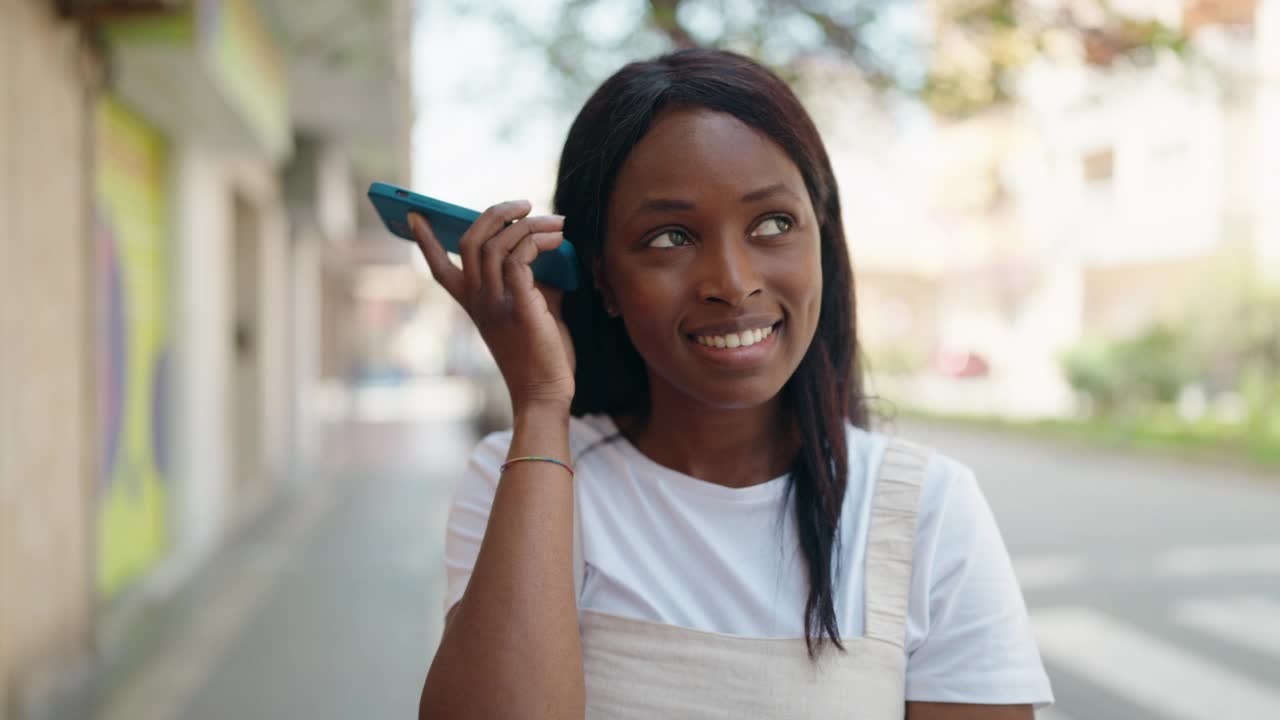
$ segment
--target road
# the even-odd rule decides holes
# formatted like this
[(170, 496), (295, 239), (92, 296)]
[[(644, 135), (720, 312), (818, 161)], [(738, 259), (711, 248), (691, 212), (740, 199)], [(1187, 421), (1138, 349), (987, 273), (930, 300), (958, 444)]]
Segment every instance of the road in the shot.
[[(897, 431), (935, 446), (973, 466), (1000, 523), (1020, 577), (1059, 704), (1041, 717), (1064, 720), (1280, 718), (1280, 479), (1244, 471), (1060, 446), (971, 431), (905, 424)], [(260, 519), (178, 595), (151, 611), (143, 632), (128, 643), (93, 684), (88, 706), (61, 716), (100, 720), (413, 718), (422, 677), (440, 633), (443, 523), (453, 483), (475, 438), (459, 424), (437, 416), (392, 421), (379, 409), (377, 422), (352, 423), (326, 444), (329, 454), (321, 476)]]
[(1024, 592), (1058, 702), (1051, 717), (1087, 720), (1280, 718), (1280, 477), (1235, 469), (1022, 440), (972, 430), (904, 424), (897, 430), (939, 448), (973, 467), (1000, 524)]

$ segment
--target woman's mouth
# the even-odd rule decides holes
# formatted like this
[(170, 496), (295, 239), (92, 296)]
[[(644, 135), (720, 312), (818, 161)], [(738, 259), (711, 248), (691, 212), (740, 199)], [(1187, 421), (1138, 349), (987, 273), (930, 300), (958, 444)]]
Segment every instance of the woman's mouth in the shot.
[(711, 336), (712, 335), (690, 336), (696, 342), (705, 346), (717, 348), (729, 348), (748, 347), (762, 341), (773, 333), (773, 326), (765, 326), (765, 327), (746, 330), (739, 333)]
[(783, 324), (780, 320), (774, 324), (721, 335), (686, 335), (687, 339), (693, 344), (696, 354), (718, 366), (735, 368), (750, 367), (761, 363), (777, 343), (777, 336)]

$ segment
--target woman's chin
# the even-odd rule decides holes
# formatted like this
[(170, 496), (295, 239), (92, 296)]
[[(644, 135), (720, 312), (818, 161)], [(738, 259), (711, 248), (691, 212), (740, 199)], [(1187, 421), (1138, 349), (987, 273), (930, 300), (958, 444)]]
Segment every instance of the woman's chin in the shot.
[(754, 408), (770, 404), (778, 399), (782, 388), (774, 385), (758, 381), (746, 382), (740, 380), (735, 383), (725, 383), (725, 387), (713, 387), (701, 388), (692, 395), (707, 407), (719, 410), (734, 410)]

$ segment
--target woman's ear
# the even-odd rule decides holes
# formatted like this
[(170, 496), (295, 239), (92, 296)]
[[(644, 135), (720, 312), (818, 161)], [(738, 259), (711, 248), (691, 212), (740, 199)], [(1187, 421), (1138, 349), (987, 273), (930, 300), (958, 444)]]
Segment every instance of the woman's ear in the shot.
[(595, 289), (599, 292), (602, 298), (606, 312), (611, 317), (618, 317), (620, 314), (615, 298), (606, 276), (601, 258), (598, 257), (592, 261), (592, 274)]

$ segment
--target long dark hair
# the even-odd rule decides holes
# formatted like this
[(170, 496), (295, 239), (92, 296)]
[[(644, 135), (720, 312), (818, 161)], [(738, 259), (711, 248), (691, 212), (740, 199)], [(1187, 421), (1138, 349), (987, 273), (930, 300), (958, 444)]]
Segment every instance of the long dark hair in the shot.
[[(804, 618), (809, 655), (814, 659), (827, 638), (843, 650), (835, 613), (832, 559), (838, 548), (837, 531), (847, 484), (846, 421), (863, 428), (867, 423), (856, 336), (853, 282), (835, 178), (816, 127), (796, 96), (780, 78), (747, 57), (724, 51), (690, 49), (627, 65), (607, 80), (589, 99), (571, 126), (561, 157), (554, 206), (565, 219), (565, 236), (572, 238), (584, 268), (593, 268), (603, 252), (606, 206), (621, 165), (663, 110), (701, 108), (727, 113), (768, 136), (784, 150), (802, 174), (819, 223), (823, 280), (821, 306), (816, 333), (801, 363), (783, 389), (783, 405), (802, 441), (788, 480), (787, 495), (794, 503), (800, 542), (811, 583)], [(628, 337), (622, 321), (608, 316), (600, 293), (587, 288), (564, 296), (563, 311), (577, 353), (576, 390), (571, 414), (599, 413), (646, 416), (650, 407), (646, 365)]]

